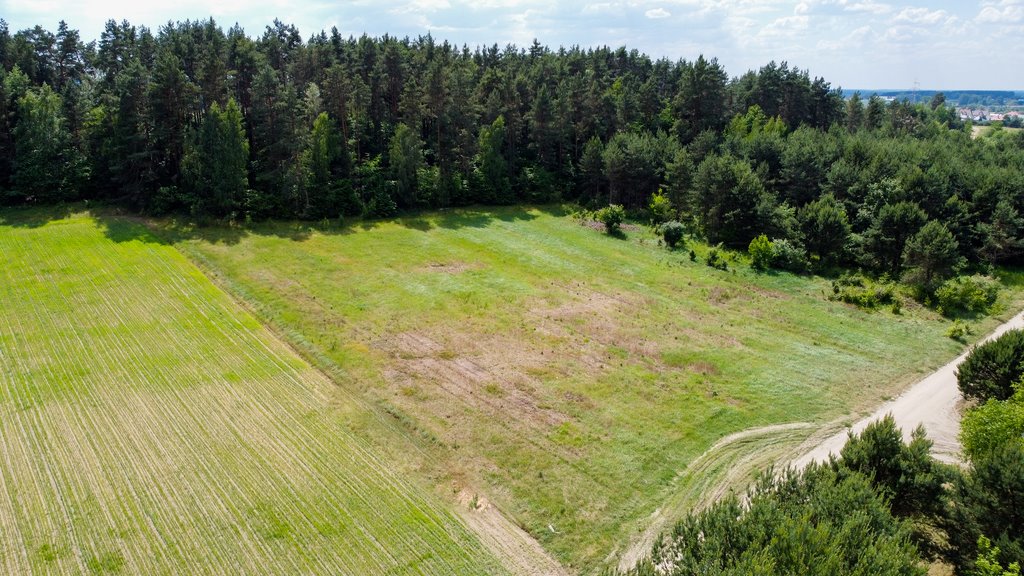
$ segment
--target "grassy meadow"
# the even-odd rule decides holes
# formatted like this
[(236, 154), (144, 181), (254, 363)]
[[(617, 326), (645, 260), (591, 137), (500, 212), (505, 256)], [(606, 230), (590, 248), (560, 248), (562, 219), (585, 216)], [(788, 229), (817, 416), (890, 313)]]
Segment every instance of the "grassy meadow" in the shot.
[[(729, 271), (712, 270), (701, 262), (707, 247), (696, 245), (697, 263), (688, 258), (689, 248), (668, 252), (647, 230), (628, 229), (625, 238), (610, 237), (551, 208), (451, 211), (391, 221), (319, 226), (288, 223), (200, 229), (167, 224), (159, 232), (338, 382), (337, 396), (358, 395), (387, 413), (413, 435), (421, 449), (409, 460), (443, 492), (481, 494), (510, 515), (568, 566), (587, 573), (618, 560), (652, 522), (665, 523), (717, 490), (709, 476), (741, 485), (743, 462), (767, 463), (786, 456), (818, 430), (836, 430), (960, 352), (964, 346), (944, 336), (949, 322), (911, 303), (898, 316), (887, 309), (871, 312), (826, 300), (830, 282), (822, 278), (753, 273), (746, 264), (733, 262)], [(730, 433), (782, 424), (729, 443), (723, 457), (709, 458), (704, 451)], [(974, 326), (978, 335), (997, 323), (992, 317)], [(1016, 291), (1006, 304), (1007, 311), (1021, 302)]]
[(393, 457), (416, 449), (389, 423), (304, 361), (205, 276), (173, 247), (159, 242), (140, 225), (125, 219), (31, 211), (0, 212), (0, 574), (490, 574), (504, 571), (444, 501), (424, 483), (409, 479), (408, 466)]

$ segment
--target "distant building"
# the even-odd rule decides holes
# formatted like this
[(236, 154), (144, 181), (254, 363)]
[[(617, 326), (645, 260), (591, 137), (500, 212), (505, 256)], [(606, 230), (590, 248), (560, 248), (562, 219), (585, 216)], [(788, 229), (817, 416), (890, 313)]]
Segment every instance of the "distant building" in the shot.
[(961, 120), (970, 120), (974, 122), (983, 122), (989, 120), (989, 114), (987, 110), (982, 109), (960, 108), (957, 111), (958, 115)]

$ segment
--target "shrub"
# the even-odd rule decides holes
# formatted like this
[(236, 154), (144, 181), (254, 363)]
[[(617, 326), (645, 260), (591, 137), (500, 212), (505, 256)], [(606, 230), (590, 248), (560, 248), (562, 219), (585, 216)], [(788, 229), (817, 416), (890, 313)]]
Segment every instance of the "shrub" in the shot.
[(652, 223), (656, 225), (668, 222), (673, 216), (673, 207), (671, 202), (659, 187), (659, 191), (652, 195), (648, 209)]
[(681, 223), (673, 220), (665, 223), (660, 226), (660, 232), (666, 245), (670, 248), (674, 248), (679, 244), (683, 237), (685, 229)]
[(960, 341), (965, 341), (966, 337), (972, 333), (969, 325), (960, 320), (955, 320), (946, 332), (946, 336), (952, 339)]
[(769, 268), (774, 268), (796, 272), (804, 272), (808, 267), (808, 262), (805, 251), (799, 246), (785, 239), (770, 240), (763, 234), (751, 241), (748, 250), (752, 260), (751, 264), (754, 269), (763, 271)]
[(991, 398), (1005, 400), (1014, 394), (1014, 382), (1019, 381), (1024, 373), (1024, 330), (1010, 330), (995, 340), (976, 346), (959, 366), (957, 371), (958, 385), (965, 398), (976, 399), (983, 402)]
[(992, 399), (981, 405), (969, 409), (963, 417), (960, 438), (964, 451), (972, 460), (978, 458), (1000, 446), (1015, 442), (1019, 443), (1024, 442), (1024, 388), (1018, 383), (1016, 392), (1010, 399), (1003, 401)]
[(772, 242), (773, 256), (772, 266), (776, 268), (793, 272), (803, 272), (807, 270), (808, 266), (808, 261), (804, 250), (799, 246), (785, 239), (777, 239)]
[(772, 266), (774, 259), (774, 251), (773, 244), (766, 235), (762, 234), (753, 239), (748, 246), (748, 251), (751, 258), (751, 266), (756, 270), (764, 271), (768, 269)]
[(996, 301), (1000, 287), (998, 281), (988, 276), (975, 275), (967, 277), (957, 277), (946, 281), (935, 291), (935, 297), (938, 304), (946, 314), (971, 314), (987, 312)]
[(597, 211), (595, 214), (596, 219), (604, 225), (608, 234), (613, 234), (618, 232), (622, 223), (625, 219), (625, 211), (622, 205), (610, 205)]
[(885, 304), (891, 304), (896, 300), (895, 287), (889, 282), (872, 281), (860, 274), (846, 274), (832, 282), (833, 295), (829, 299), (855, 305), (862, 308), (872, 309)]
[(709, 250), (706, 262), (707, 266), (724, 271), (728, 269), (728, 264), (717, 247)]
[(366, 216), (370, 218), (386, 218), (391, 217), (397, 214), (397, 206), (394, 200), (386, 190), (382, 189), (376, 189), (366, 205)]

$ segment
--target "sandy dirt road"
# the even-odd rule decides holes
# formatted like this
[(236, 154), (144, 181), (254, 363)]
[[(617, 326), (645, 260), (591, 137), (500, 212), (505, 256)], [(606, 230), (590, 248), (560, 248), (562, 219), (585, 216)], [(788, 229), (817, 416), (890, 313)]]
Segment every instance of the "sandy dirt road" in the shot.
[[(849, 432), (859, 433), (871, 422), (881, 419), (887, 414), (892, 414), (907, 440), (914, 429), (920, 424), (925, 426), (927, 437), (934, 442), (932, 451), (936, 458), (948, 462), (958, 462), (961, 447), (957, 437), (960, 429), (960, 422), (962, 398), (957, 386), (956, 368), (966, 358), (969, 350), (920, 381), (898, 397), (881, 405), (876, 411), (847, 429), (835, 434), (809, 449), (790, 463), (793, 467), (801, 468), (813, 461), (824, 461), (831, 454), (837, 455), (847, 440)], [(1012, 329), (1024, 328), (1024, 312), (1021, 312), (995, 330), (982, 341), (989, 341)]]

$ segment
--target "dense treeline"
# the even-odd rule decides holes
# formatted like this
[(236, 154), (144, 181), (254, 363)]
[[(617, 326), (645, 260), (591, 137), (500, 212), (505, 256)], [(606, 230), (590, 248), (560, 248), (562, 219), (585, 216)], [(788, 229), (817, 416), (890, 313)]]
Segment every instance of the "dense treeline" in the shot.
[[(233, 214), (314, 218), (424, 206), (435, 207), (482, 202), (503, 203), (570, 198), (587, 189), (587, 201), (620, 201), (637, 207), (665, 178), (665, 159), (705, 130), (720, 131), (734, 111), (756, 104), (794, 128), (804, 123), (823, 130), (842, 116), (842, 98), (825, 83), (789, 66), (772, 64), (731, 83), (717, 61), (655, 62), (635, 51), (573, 48), (554, 52), (536, 43), (527, 50), (514, 47), (460, 48), (430, 38), (342, 38), (335, 29), (303, 40), (295, 28), (276, 22), (254, 41), (236, 26), (225, 33), (212, 21), (169, 23), (155, 33), (144, 27), (109, 21), (97, 44), (86, 44), (61, 21), (56, 35), (38, 27), (11, 35), (4, 24), (0, 30), (0, 55), (5, 73), (3, 145), (13, 149), (0, 177), (8, 202), (103, 197), (123, 199), (139, 209), (158, 212), (180, 209), (217, 217)], [(233, 134), (244, 130), (246, 150)], [(244, 171), (237, 172), (237, 157), (245, 157)], [(227, 166), (208, 154), (226, 154)]]
[(641, 210), (661, 188), (675, 217), (711, 242), (744, 249), (761, 234), (788, 243), (824, 264), (856, 264), (895, 276), (908, 271), (928, 289), (965, 263), (1018, 261), (1024, 249), (1024, 136), (1007, 133), (973, 141), (939, 94), (927, 104), (843, 97), (828, 82), (785, 64), (773, 63), (731, 79), (716, 60), (656, 61), (627, 49), (516, 47), (459, 48), (430, 38), (343, 38), (334, 30), (303, 39), (295, 28), (276, 21), (254, 40), (236, 26), (225, 32), (212, 20), (169, 23), (156, 31), (110, 20), (98, 41), (87, 44), (61, 21), (56, 35), (38, 26), (12, 34), (0, 20), (0, 191), (6, 204), (84, 199), (116, 200), (146, 213), (189, 212), (198, 218), (333, 218), (342, 215), (387, 215), (401, 209), (472, 204), (573, 200), (591, 206), (618, 204)]

